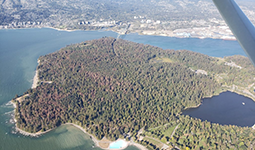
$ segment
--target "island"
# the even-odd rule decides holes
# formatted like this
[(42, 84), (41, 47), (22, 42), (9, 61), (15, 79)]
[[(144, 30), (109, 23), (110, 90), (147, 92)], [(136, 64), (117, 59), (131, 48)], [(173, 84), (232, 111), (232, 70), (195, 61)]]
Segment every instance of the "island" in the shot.
[(36, 136), (49, 131), (63, 124), (72, 124), (91, 136), (97, 146), (106, 149), (111, 149), (110, 145), (114, 141), (125, 145), (135, 143), (143, 144), (147, 149), (232, 149), (250, 149), (255, 143), (255, 132), (252, 128), (229, 125), (220, 125), (181, 115), (182, 110), (200, 105), (203, 98), (211, 97), (225, 91), (232, 91), (246, 96), (255, 100), (254, 92), (255, 84), (255, 69), (247, 58), (243, 56), (234, 56), (222, 58), (210, 57), (206, 55), (185, 50), (166, 50), (156, 47), (108, 37), (71, 45), (39, 58), (35, 79), (36, 84), (22, 95), (14, 97), (12, 101), (15, 106), (15, 118), (17, 130), (24, 134)]

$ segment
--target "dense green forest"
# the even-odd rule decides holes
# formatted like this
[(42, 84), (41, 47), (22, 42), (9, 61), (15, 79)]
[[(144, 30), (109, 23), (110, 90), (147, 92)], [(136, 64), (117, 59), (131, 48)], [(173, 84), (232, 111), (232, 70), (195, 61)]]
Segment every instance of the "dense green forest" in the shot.
[[(247, 58), (232, 57), (224, 58), (216, 58), (193, 52), (184, 50), (179, 51), (169, 50), (164, 50), (153, 46), (140, 44), (113, 38), (101, 38), (103, 39), (94, 40), (68, 46), (59, 51), (39, 58), (40, 62), (37, 68), (39, 72), (39, 83), (38, 87), (34, 89), (30, 89), (23, 94), (27, 95), (22, 101), (14, 100), (17, 104), (15, 116), (17, 121), (17, 126), (26, 131), (34, 133), (40, 131), (45, 131), (56, 127), (62, 124), (69, 122), (77, 124), (83, 127), (90, 133), (94, 135), (99, 139), (106, 137), (112, 140), (119, 138), (125, 138), (126, 133), (129, 133), (138, 140), (137, 134), (140, 129), (144, 129), (143, 136), (152, 136), (169, 145), (176, 146), (183, 148), (197, 149), (201, 148), (208, 149), (242, 148), (246, 149), (253, 144), (255, 144), (255, 132), (250, 128), (244, 128), (233, 126), (223, 126), (180, 115), (182, 110), (188, 107), (199, 105), (204, 97), (211, 96), (219, 93), (230, 85), (234, 84), (244, 86), (254, 80), (255, 71), (248, 62)], [(155, 145), (145, 138), (141, 143), (153, 149), (160, 148)], [(229, 62), (234, 61), (238, 63), (243, 64), (242, 69), (225, 64), (225, 60)], [(178, 124), (178, 128), (172, 138), (170, 133)], [(202, 70), (207, 73), (200, 73), (195, 70)], [(241, 76), (245, 74), (247, 78), (241, 78)]]

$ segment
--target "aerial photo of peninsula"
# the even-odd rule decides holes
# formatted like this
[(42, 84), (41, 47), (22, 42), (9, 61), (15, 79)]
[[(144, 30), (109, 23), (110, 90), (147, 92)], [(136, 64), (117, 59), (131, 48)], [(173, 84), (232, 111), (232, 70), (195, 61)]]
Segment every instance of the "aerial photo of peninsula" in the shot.
[[(218, 0), (45, 0), (0, 0), (0, 136), (0, 150), (251, 150), (255, 149), (255, 70), (253, 57), (245, 45), (254, 43), (255, 39), (249, 39), (244, 42), (232, 28), (221, 9), (227, 9), (233, 6), (219, 6)], [(247, 21), (251, 25), (243, 35), (255, 33), (255, 0), (221, 0), (234, 4), (234, 8), (240, 8), (247, 20), (242, 26), (246, 28)], [(228, 14), (233, 20), (237, 15)]]

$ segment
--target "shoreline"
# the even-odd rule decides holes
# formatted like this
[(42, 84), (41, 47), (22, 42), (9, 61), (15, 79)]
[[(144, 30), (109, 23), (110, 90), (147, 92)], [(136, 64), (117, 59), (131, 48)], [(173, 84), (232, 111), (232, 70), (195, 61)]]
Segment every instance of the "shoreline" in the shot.
[[(96, 146), (102, 149), (109, 150), (114, 150), (109, 148), (109, 147), (107, 148), (103, 148), (99, 145), (100, 141), (101, 140), (98, 140), (91, 134), (87, 132), (86, 131), (85, 129), (80, 126), (73, 123), (66, 123), (62, 125), (71, 125), (81, 130), (86, 134), (90, 136), (93, 142), (94, 142)], [(119, 149), (120, 150), (127, 148), (129, 146), (134, 146), (141, 150), (149, 150), (146, 147), (138, 143), (136, 143), (129, 141), (124, 140), (126, 139), (120, 139), (119, 137), (119, 139), (115, 141), (111, 141), (111, 143), (113, 143), (121, 140), (127, 142), (124, 144), (126, 144), (125, 146)]]
[[(41, 131), (34, 133), (30, 133), (23, 130), (17, 127), (17, 120), (15, 119), (15, 115), (13, 117), (15, 126), (15, 130), (21, 134), (25, 136), (38, 137), (55, 129), (57, 128), (50, 129), (46, 131), (42, 132)], [(109, 145), (108, 148), (104, 148), (99, 145), (100, 141), (101, 140), (98, 140), (91, 134), (87, 132), (86, 131), (85, 129), (80, 126), (73, 123), (66, 123), (61, 125), (71, 125), (79, 129), (89, 136), (90, 136), (95, 145), (96, 146), (102, 149), (109, 150), (110, 150)], [(125, 143), (124, 147), (120, 148), (121, 150), (126, 148), (131, 145), (136, 147), (141, 150), (149, 150), (146, 147), (140, 144), (132, 142), (132, 144), (130, 141), (126, 141), (124, 140), (126, 139), (119, 139), (115, 141), (111, 141), (111, 143), (121, 140), (122, 140), (126, 142)], [(33, 89), (37, 87), (38, 85), (39, 80), (38, 75), (39, 72), (36, 68), (36, 71), (31, 88)], [(11, 100), (10, 103), (13, 105), (14, 109), (14, 114), (15, 114), (16, 108), (16, 103)], [(40, 64), (40, 60), (38, 59), (37, 63)]]
[[(132, 31), (129, 33), (137, 33), (139, 35), (144, 35), (153, 36), (168, 37), (182, 39), (198, 39), (202, 40), (207, 39), (219, 40), (230, 41), (237, 41), (236, 39), (222, 38), (205, 37), (187, 37), (173, 36), (169, 35), (155, 34), (146, 34), (139, 32), (132, 32)], [(119, 33), (113, 30), (108, 30), (111, 31), (115, 32), (119, 34)]]
[[(218, 93), (210, 96), (207, 96), (201, 99), (202, 100), (201, 103), (196, 106), (193, 106), (185, 108), (182, 110), (181, 111), (180, 115), (182, 115), (182, 111), (185, 111), (186, 110), (200, 107), (202, 104), (204, 99), (211, 98), (215, 96), (218, 96), (222, 93), (227, 92), (231, 92), (239, 95), (250, 99), (254, 102), (255, 102), (255, 97), (251, 97), (251, 95), (238, 91), (237, 90), (225, 89)], [(249, 128), (253, 128), (251, 129), (255, 130), (255, 123), (252, 127), (247, 127)]]
[(33, 81), (31, 88), (34, 89), (36, 88), (39, 81), (38, 80), (38, 70), (36, 70), (36, 72), (34, 76)]
[[(39, 79), (38, 74), (39, 76), (39, 72), (36, 68), (36, 70), (35, 74), (33, 78), (33, 82), (31, 88), (31, 89), (35, 89), (38, 85)], [(38, 59), (37, 61), (38, 65), (37, 66), (40, 64), (40, 60)]]
[[(14, 115), (15, 129), (16, 131), (23, 135), (28, 136), (35, 137), (39, 137), (39, 136), (49, 132), (55, 129), (55, 128), (48, 130), (44, 132), (38, 131), (40, 132), (34, 133), (30, 133), (23, 130), (19, 128), (18, 128), (16, 123), (17, 121)], [(90, 136), (95, 145), (96, 146), (102, 149), (109, 150), (111, 149), (109, 148), (103, 148), (99, 145), (100, 141), (101, 140), (97, 140), (92, 134), (90, 134), (84, 129), (80, 126), (73, 123), (66, 123), (61, 125), (71, 125), (81, 130), (86, 134)], [(211, 98), (214, 96), (219, 96), (221, 93), (229, 91), (251, 99), (254, 101), (255, 101), (253, 97), (252, 99), (251, 97), (246, 95), (246, 94), (239, 91), (228, 89), (222, 89), (221, 91), (212, 95), (203, 97), (202, 100), (207, 98)], [(146, 150), (148, 149), (144, 146), (138, 143), (131, 142), (129, 141), (125, 141), (125, 138), (124, 140), (126, 143), (126, 145), (122, 148), (120, 149), (124, 149), (128, 147), (129, 146), (134, 146), (141, 150)], [(33, 79), (33, 81), (32, 88), (36, 88), (38, 81), (38, 70), (36, 70), (36, 73)], [(187, 107), (181, 111), (193, 108), (197, 108), (201, 106), (202, 102), (196, 106)], [(14, 108), (14, 112), (15, 114), (16, 106), (17, 108), (16, 103), (11, 100), (10, 102), (13, 106)], [(119, 139), (115, 141), (111, 141), (111, 143), (121, 140), (122, 140), (124, 139)], [(40, 63), (39, 59), (38, 61), (38, 65)], [(255, 126), (251, 128), (255, 129)]]
[(62, 125), (71, 125), (79, 129), (85, 133), (86, 134), (90, 136), (92, 140), (95, 144), (96, 146), (101, 148), (98, 143), (98, 140), (92, 135), (85, 131), (87, 130), (84, 129), (80, 126), (73, 123), (66, 123)]
[[(37, 137), (41, 135), (51, 131), (52, 130), (53, 130), (53, 129), (38, 133), (31, 133), (24, 131), (21, 129), (17, 127), (16, 128), (19, 132), (20, 133), (27, 136)], [(98, 140), (92, 135), (86, 132), (82, 127), (72, 123), (65, 123), (71, 125), (72, 125), (78, 128), (84, 132), (86, 134), (87, 134), (92, 137), (93, 142), (98, 146), (96, 147), (98, 147), (102, 148), (98, 145)], [(36, 88), (38, 84), (39, 81), (38, 76), (38, 71), (37, 69), (34, 77), (33, 80), (32, 88)], [(127, 145), (133, 145), (137, 147), (141, 145), (140, 144), (128, 142), (130, 143)], [(218, 94), (209, 96), (210, 97), (204, 97), (203, 99), (207, 98), (211, 98), (211, 97), (216, 96), (223, 92), (226, 92), (224, 91), (223, 91)], [(194, 108), (198, 107), (203, 103), (199, 103), (201, 104), (198, 104), (198, 106), (193, 106)], [(15, 108), (16, 108), (16, 104), (14, 102), (13, 104)], [(244, 96), (246, 95), (243, 94), (239, 94)], [(235, 91), (230, 91), (233, 92), (238, 93)], [(39, 61), (38, 59), (38, 63), (39, 65)], [(190, 107), (186, 109), (192, 108)], [(15, 125), (16, 127), (16, 122)], [(57, 30), (56, 28), (55, 30)], [(67, 32), (69, 32), (68, 30)], [(228, 89), (227, 91), (229, 91)], [(64, 123), (63, 125), (65, 125)], [(105, 149), (104, 147), (103, 149)]]
[[(224, 89), (226, 90), (223, 90), (218, 93), (208, 96), (206, 96), (200, 99), (202, 100), (201, 103), (195, 106), (192, 106), (184, 108), (182, 111), (184, 111), (188, 109), (197, 108), (201, 106), (203, 102), (204, 99), (213, 98), (211, 97), (218, 96), (222, 93), (226, 92), (230, 92), (235, 93), (241, 96), (243, 96), (250, 99), (254, 102), (255, 102), (255, 97), (251, 97), (251, 96), (246, 94), (239, 91), (228, 89)], [(255, 125), (254, 128), (255, 130)]]
[[(69, 30), (67, 29), (62, 29), (51, 27), (39, 27), (39, 29), (45, 28), (52, 29), (59, 31), (73, 32), (78, 31), (82, 31), (84, 30), (78, 29)], [(85, 29), (84, 31), (86, 31)]]
[[(201, 101), (198, 105), (194, 106), (187, 107), (182, 110), (183, 111), (187, 110), (188, 109), (197, 108), (201, 106), (203, 102), (203, 100), (207, 98), (211, 98), (215, 96), (219, 96), (221, 93), (229, 91), (229, 90), (222, 90), (218, 93), (212, 94), (213, 95), (206, 96), (202, 98), (201, 97)], [(230, 91), (230, 92), (231, 92), (232, 91)], [(238, 93), (237, 92), (237, 94), (238, 94)], [(240, 95), (241, 95), (241, 94), (240, 93)], [(254, 99), (254, 101), (255, 101), (255, 100)]]
[[(50, 129), (46, 131), (42, 132), (40, 131), (36, 133), (30, 133), (23, 130), (17, 127), (17, 120), (15, 119), (15, 115), (13, 117), (15, 126), (15, 131), (25, 136), (36, 137), (38, 137), (51, 131), (57, 128)], [(93, 135), (89, 133), (82, 127), (76, 124), (72, 123), (66, 123), (61, 125), (71, 125), (79, 129), (89, 136), (96, 146), (102, 149), (107, 150), (115, 150), (109, 148), (110, 145), (106, 148), (101, 147), (99, 144), (101, 140), (97, 140)], [(146, 147), (138, 143), (131, 142), (124, 139), (119, 139), (115, 141), (111, 141), (111, 143), (116, 142), (120, 140), (125, 141), (125, 143), (124, 147), (122, 147), (118, 150), (122, 150), (128, 147), (129, 146), (134, 146), (141, 150), (149, 150)], [(14, 109), (14, 114), (15, 114), (16, 108), (16, 103), (14, 103), (11, 99), (10, 103), (13, 105)]]
[[(61, 125), (61, 126), (64, 125), (71, 125), (81, 130), (81, 131), (89, 136), (95, 145), (95, 146), (105, 150), (115, 150), (117, 149), (112, 149), (108, 147), (109, 148), (104, 148), (99, 145), (100, 141), (101, 140), (97, 140), (93, 135), (89, 133), (84, 129), (80, 126), (73, 123), (66, 123)], [(31, 133), (25, 131), (17, 127), (16, 123), (16, 119), (14, 117), (15, 124), (15, 128), (16, 132), (25, 136), (36, 137), (38, 137), (51, 131), (55, 129), (57, 128), (55, 128), (51, 129), (43, 132)], [(117, 150), (122, 150), (128, 147), (129, 146), (134, 146), (141, 150), (148, 150), (145, 146), (141, 145), (142, 144), (132, 142), (132, 143), (129, 141), (124, 140), (126, 139), (119, 139), (115, 141), (111, 141), (111, 143), (110, 144), (114, 142), (121, 141), (119, 140), (125, 141), (125, 145), (119, 149)], [(11, 103), (14, 105), (15, 105), (15, 103)]]
[[(17, 127), (17, 121), (15, 117), (15, 115), (13, 117), (13, 118), (15, 126), (16, 133), (17, 132), (18, 132), (23, 135), (25, 136), (38, 137), (41, 135), (51, 131), (52, 130), (54, 129), (52, 129), (48, 130), (44, 132), (40, 132), (40, 131), (36, 133), (30, 133), (23, 130)], [(14, 109), (14, 114), (15, 114), (16, 108), (17, 108), (16, 103), (11, 100), (10, 103), (13, 105)]]
[[(157, 36), (166, 37), (176, 38), (185, 39), (189, 39), (187, 38), (194, 39), (202, 39), (200, 40), (207, 39), (221, 40), (228, 41), (238, 41), (235, 39), (224, 38), (220, 38), (204, 37), (186, 37), (174, 36), (158, 34), (146, 34), (135, 31), (130, 31), (130, 33), (137, 33), (139, 35)], [(14, 28), (0, 29), (1, 30), (7, 30), (14, 29), (12, 30), (19, 29), (44, 29), (42, 28), (53, 29), (59, 31), (71, 32), (80, 31), (101, 31), (99, 30), (90, 30), (74, 29), (69, 30), (67, 29), (62, 29), (54, 27), (49, 27), (45, 26), (47, 27), (33, 27), (29, 28), (31, 27), (25, 28)], [(112, 29), (108, 29), (105, 31), (110, 31), (114, 32), (118, 34), (121, 34), (117, 31)], [(125, 35), (127, 35), (126, 33)]]

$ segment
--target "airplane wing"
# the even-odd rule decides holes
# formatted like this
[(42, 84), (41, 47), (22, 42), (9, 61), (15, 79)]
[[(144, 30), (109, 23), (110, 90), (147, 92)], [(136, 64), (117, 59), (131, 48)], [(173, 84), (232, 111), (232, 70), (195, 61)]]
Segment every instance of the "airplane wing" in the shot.
[(228, 25), (245, 52), (246, 52), (247, 55), (252, 62), (255, 67), (255, 28), (253, 24), (250, 21), (239, 7), (234, 0), (213, 0), (214, 3), (218, 9), (224, 19)]

